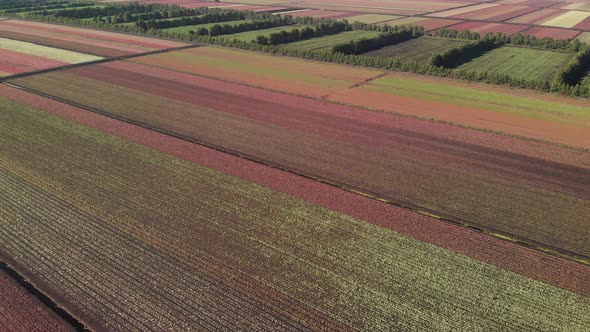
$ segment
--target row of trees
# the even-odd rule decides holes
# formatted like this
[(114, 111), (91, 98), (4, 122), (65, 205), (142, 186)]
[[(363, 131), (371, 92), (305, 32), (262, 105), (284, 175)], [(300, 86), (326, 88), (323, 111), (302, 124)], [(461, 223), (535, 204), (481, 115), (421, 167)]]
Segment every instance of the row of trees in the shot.
[(363, 38), (332, 46), (332, 52), (344, 54), (348, 55), (353, 54), (361, 54), (373, 50), (382, 48), (386, 46), (393, 45), (420, 36), (419, 32), (406, 25), (407, 28), (394, 32), (389, 32), (381, 34), (373, 38)]
[(558, 40), (547, 37), (539, 38), (531, 35), (521, 34), (515, 34), (510, 36), (504, 33), (488, 33), (483, 36), (476, 32), (472, 32), (468, 30), (460, 31), (444, 28), (433, 33), (432, 35), (437, 37), (470, 40), (488, 39), (500, 44), (507, 44), (531, 47), (549, 49), (567, 50), (570, 51), (574, 50), (576, 42), (565, 40)]
[(78, 3), (66, 3), (46, 5), (40, 6), (36, 5), (27, 7), (18, 7), (7, 9), (0, 9), (3, 14), (11, 14), (25, 12), (36, 11), (49, 10), (65, 8), (73, 8), (89, 6), (92, 4), (90, 3), (85, 3), (82, 2)]
[(430, 63), (434, 66), (450, 68), (455, 68), (464, 63), (468, 62), (474, 58), (478, 57), (487, 52), (499, 46), (494, 40), (485, 38), (456, 47), (439, 54), (439, 53), (434, 54), (430, 60)]
[(182, 26), (206, 24), (216, 22), (223, 22), (244, 19), (244, 13), (236, 11), (221, 11), (217, 12), (213, 12), (198, 16), (185, 16), (177, 18), (161, 20), (157, 21), (153, 19), (146, 21), (140, 19), (136, 22), (136, 26), (144, 30), (152, 29), (163, 29)]
[(288, 31), (284, 30), (276, 33), (272, 33), (267, 37), (264, 35), (258, 35), (256, 41), (262, 45), (276, 45), (290, 43), (317, 37), (339, 33), (348, 29), (348, 25), (345, 22), (333, 21), (328, 23), (321, 23), (313, 27), (307, 26), (300, 29), (298, 28), (294, 28)]

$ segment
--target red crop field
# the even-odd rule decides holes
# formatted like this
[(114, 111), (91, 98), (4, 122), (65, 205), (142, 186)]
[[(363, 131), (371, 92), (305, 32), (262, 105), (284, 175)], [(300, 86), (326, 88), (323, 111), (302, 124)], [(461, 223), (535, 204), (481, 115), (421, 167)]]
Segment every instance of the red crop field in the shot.
[(459, 20), (445, 19), (433, 18), (411, 17), (404, 18), (380, 23), (377, 25), (404, 25), (408, 24), (411, 25), (415, 25), (424, 27), (425, 31), (430, 31), (442, 28), (451, 26), (451, 25), (463, 22)]
[(581, 33), (579, 30), (574, 30), (554, 28), (542, 27), (535, 26), (525, 31), (525, 33), (535, 36), (539, 38), (548, 37), (555, 39), (572, 39)]
[(565, 10), (546, 8), (528, 14), (517, 17), (507, 21), (507, 22), (512, 23), (535, 24), (540, 24), (555, 17), (559, 16), (567, 12)]
[(71, 327), (31, 294), (23, 288), (10, 276), (2, 270), (0, 270), (0, 331), (12, 332), (45, 331), (70, 331)]
[(450, 18), (464, 19), (481, 20), (490, 20), (499, 22), (537, 10), (537, 8), (533, 7), (522, 6), (506, 5), (500, 5), (494, 7), (486, 8), (468, 12), (461, 14), (450, 16)]
[(117, 56), (144, 52), (182, 46), (187, 44), (177, 42), (138, 36), (72, 27), (35, 22), (15, 20), (6, 20), (0, 22), (0, 37), (4, 37), (24, 41), (91, 54), (102, 56)]
[(478, 32), (483, 35), (487, 33), (496, 33), (500, 32), (508, 35), (512, 35), (523, 31), (531, 27), (530, 26), (522, 25), (508, 24), (498, 23), (476, 22), (465, 22), (460, 24), (449, 26), (448, 28), (460, 31), (469, 30), (474, 32)]

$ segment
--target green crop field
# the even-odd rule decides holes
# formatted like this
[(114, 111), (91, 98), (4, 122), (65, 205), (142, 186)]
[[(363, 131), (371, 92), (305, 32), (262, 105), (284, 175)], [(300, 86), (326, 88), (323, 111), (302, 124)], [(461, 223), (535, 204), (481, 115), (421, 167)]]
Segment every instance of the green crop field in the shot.
[(306, 26), (297, 26), (283, 26), (272, 28), (259, 30), (255, 30), (249, 31), (233, 34), (225, 35), (224, 38), (237, 39), (246, 42), (254, 41), (259, 35), (263, 35), (267, 37), (271, 35), (272, 33), (276, 33), (282, 31), (282, 30), (289, 31), (296, 28), (300, 29)]
[(380, 34), (379, 32), (359, 30), (349, 31), (343, 32), (333, 35), (324, 36), (300, 41), (283, 45), (282, 47), (287, 48), (293, 48), (305, 50), (324, 50), (331, 49), (334, 45), (351, 41), (351, 40), (365, 38), (370, 38), (378, 36)]
[(530, 80), (545, 80), (549, 78), (566, 62), (571, 58), (572, 53), (521, 47), (505, 46), (488, 52), (482, 56), (460, 66), (459, 69), (463, 69), (481, 73), (486, 72), (496, 74), (505, 74), (517, 79)]
[(363, 54), (367, 56), (382, 57), (392, 57), (404, 60), (414, 60), (420, 63), (426, 63), (434, 53), (441, 53), (445, 51), (460, 46), (469, 42), (463, 40), (445, 39), (426, 37), (422, 37), (403, 42), (395, 45), (389, 46)]
[(252, 22), (252, 20), (233, 20), (235, 21), (217, 22), (209, 23), (197, 25), (192, 25), (175, 27), (171, 28), (163, 29), (163, 31), (172, 32), (188, 33), (190, 31), (196, 31), (201, 28), (204, 28), (209, 29), (215, 25), (219, 24), (220, 25), (238, 25), (244, 23)]

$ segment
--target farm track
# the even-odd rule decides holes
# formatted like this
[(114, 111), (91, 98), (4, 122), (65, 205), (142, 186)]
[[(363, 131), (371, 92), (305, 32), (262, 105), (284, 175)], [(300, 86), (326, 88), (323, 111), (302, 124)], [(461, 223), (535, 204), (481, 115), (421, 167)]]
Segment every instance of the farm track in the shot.
[[(226, 299), (231, 289), (210, 295), (216, 288), (210, 285), (196, 287), (202, 272), (223, 285), (225, 274), (200, 271), (198, 261), (204, 261), (228, 272), (252, 278), (246, 298), (266, 297), (268, 302), (281, 303), (268, 295), (282, 294), (309, 314), (296, 320), (313, 329), (342, 330), (346, 325), (365, 330), (396, 326), (402, 329), (420, 329), (494, 326), (516, 330), (562, 326), (573, 328), (590, 325), (583, 313), (590, 305), (586, 298), (389, 231), (280, 193), (112, 137), (15, 104), (5, 103), (0, 115), (4, 121), (0, 162), (3, 193), (0, 197), (0, 250), (62, 295), (56, 297), (93, 319), (96, 325), (113, 329), (138, 328), (149, 330), (183, 326), (172, 324), (216, 324), (222, 327), (265, 329), (264, 322), (290, 330), (300, 330), (293, 320), (278, 318), (267, 322), (262, 300), (253, 308), (245, 303), (234, 305)], [(301, 311), (278, 305), (285, 314), (269, 309), (268, 316), (284, 317)], [(566, 299), (562, 308), (547, 307), (546, 300), (555, 298)], [(175, 293), (187, 304), (179, 308), (174, 305)], [(499, 298), (506, 306), (501, 316), (496, 305)], [(278, 291), (260, 294), (260, 285)], [(116, 305), (122, 297), (128, 301), (123, 305)], [(250, 318), (248, 308), (258, 315)], [(167, 290), (159, 297), (158, 290)]]
[[(210, 128), (201, 128), (198, 137), (193, 134), (199, 124), (191, 123), (192, 129), (187, 131), (173, 123), (155, 126), (149, 122), (149, 118), (138, 118), (136, 114), (117, 113), (116, 109), (102, 110), (98, 111), (160, 131), (228, 152), (315, 179), (378, 198), (462, 224), (478, 228), (484, 231), (504, 235), (532, 246), (559, 252), (571, 257), (579, 257), (582, 261), (587, 258), (584, 253), (586, 249), (567, 240), (558, 239), (537, 226), (530, 227), (525, 224), (510, 224), (502, 223), (502, 219), (509, 220), (529, 220), (533, 218), (552, 229), (551, 223), (547, 224), (545, 220), (554, 221), (553, 217), (546, 216), (540, 219), (535, 216), (533, 205), (527, 210), (514, 212), (510, 206), (514, 204), (534, 204), (526, 199), (529, 194), (548, 198), (535, 202), (551, 205), (556, 200), (563, 204), (579, 204), (575, 208), (571, 205), (571, 209), (583, 209), (589, 193), (583, 191), (589, 187), (581, 179), (589, 178), (585, 174), (587, 170), (555, 163), (549, 163), (540, 159), (532, 159), (495, 150), (487, 150), (453, 141), (448, 141), (441, 145), (444, 141), (420, 134), (405, 143), (409, 133), (403, 130), (392, 136), (392, 128), (382, 128), (372, 125), (370, 138), (361, 133), (367, 129), (351, 121), (341, 121), (337, 118), (331, 118), (330, 123), (334, 123), (333, 128), (324, 128), (320, 131), (333, 149), (334, 143), (340, 141), (339, 153), (354, 154), (355, 158), (347, 158), (348, 169), (352, 160), (359, 159), (364, 160), (365, 167), (370, 161), (373, 169), (383, 166), (384, 172), (376, 171), (365, 179), (357, 179), (353, 182), (341, 172), (334, 172), (334, 168), (326, 168), (320, 164), (302, 164), (292, 157), (277, 153), (274, 148), (270, 154), (251, 148), (252, 144), (261, 147), (269, 145), (267, 138), (261, 142), (257, 137), (274, 137), (271, 141), (278, 142), (283, 141), (288, 134), (277, 135), (275, 125), (295, 129), (308, 133), (300, 138), (289, 138), (287, 145), (298, 144), (293, 142), (307, 142), (306, 145), (315, 146), (315, 151), (321, 151), (322, 157), (312, 157), (315, 152), (304, 152), (309, 160), (325, 161), (332, 165), (344, 165), (344, 161), (337, 155), (327, 153), (322, 144), (312, 137), (317, 131), (315, 125), (309, 127), (308, 123), (323, 123), (327, 115), (323, 113), (319, 119), (308, 109), (292, 110), (288, 107), (262, 107), (264, 100), (256, 99), (250, 101), (245, 96), (240, 96), (240, 105), (230, 109), (220, 107), (233, 104), (232, 92), (228, 95), (216, 90), (208, 92), (213, 83), (205, 80), (208, 84), (200, 83), (200, 88), (196, 89), (192, 86), (190, 97), (183, 96), (184, 84), (189, 84), (191, 77), (187, 77), (182, 84), (172, 81), (159, 84), (158, 94), (177, 96), (186, 102), (191, 102), (191, 98), (198, 99), (196, 106), (214, 109), (222, 113), (200, 110), (192, 110), (193, 114), (186, 113), (182, 118), (186, 121), (198, 113), (199, 117), (206, 116), (209, 120), (200, 119), (201, 123), (208, 123)], [(390, 153), (390, 148), (399, 149), (396, 159), (401, 158), (410, 146), (422, 147), (411, 154), (423, 156), (425, 151), (432, 149), (437, 150), (435, 154), (427, 155), (426, 160), (439, 160), (436, 164), (447, 164), (466, 173), (458, 173), (455, 177), (463, 179), (456, 184), (463, 184), (464, 189), (455, 189), (461, 193), (470, 192), (480, 203), (490, 199), (497, 200), (507, 205), (506, 210), (489, 207), (489, 212), (480, 211), (478, 216), (469, 216), (458, 210), (452, 214), (436, 208), (429, 208), (424, 198), (429, 196), (418, 197), (408, 200), (408, 192), (398, 190), (397, 194), (385, 191), (386, 187), (375, 186), (376, 183), (386, 184), (388, 179), (375, 180), (388, 173), (385, 169), (394, 169), (403, 170), (404, 164), (392, 165), (390, 161), (386, 162), (375, 159), (375, 153), (358, 151), (358, 141), (363, 146), (383, 145), (380, 153)], [(134, 82), (149, 82), (156, 85), (158, 78), (153, 76), (140, 78), (131, 73), (108, 79), (100, 75), (109, 76), (107, 68), (101, 68), (101, 72), (91, 71), (94, 78), (112, 80), (130, 80), (126, 82), (117, 81), (113, 83), (142, 90)], [(218, 132), (227, 133), (237, 130), (232, 123), (241, 128), (241, 139), (250, 142), (247, 146), (226, 137), (223, 141), (207, 132), (213, 127)], [(571, 210), (567, 212), (570, 219), (572, 240), (585, 230), (575, 225), (577, 212)], [(465, 159), (462, 151), (470, 151), (477, 154), (477, 160)], [(408, 159), (414, 169), (419, 171), (424, 165), (416, 164), (415, 159)], [(421, 177), (411, 173), (405, 173), (407, 177), (411, 177), (415, 183), (419, 183)], [(519, 179), (520, 185), (508, 184), (501, 179)], [(68, 80), (76, 81), (76, 85), (83, 89), (84, 82), (68, 76)], [(228, 112), (235, 115), (245, 116), (250, 120), (241, 120), (232, 116), (223, 114)], [(387, 188), (397, 188), (405, 186), (402, 181), (397, 184), (391, 184)], [(473, 178), (473, 174), (488, 174), (485, 181), (477, 176)], [(477, 191), (483, 190), (482, 185), (488, 197), (478, 196)], [(513, 217), (507, 215), (501, 217), (501, 211), (516, 213)], [(495, 216), (482, 224), (482, 217), (486, 221), (485, 213)], [(141, 114), (156, 114), (144, 107)], [(273, 113), (264, 115), (263, 109), (273, 109)], [(260, 110), (252, 111), (251, 103), (255, 103)], [(570, 169), (572, 173), (568, 175), (563, 174), (562, 169)], [(445, 188), (444, 184), (434, 185), (430, 183), (426, 188), (431, 186)], [(469, 181), (473, 181), (476, 189), (470, 190)], [(174, 103), (168, 103), (168, 108), (177, 109)], [(426, 168), (424, 171), (430, 174), (437, 171)], [(89, 109), (97, 111), (97, 105), (91, 105)], [(43, 86), (52, 86), (52, 82), (44, 82)], [(452, 196), (452, 192), (444, 192), (444, 196)], [(248, 138), (244, 135), (250, 135), (256, 132), (260, 133)], [(77, 73), (88, 73), (85, 68)], [(449, 170), (445, 169), (446, 173), (439, 175), (442, 179)], [(560, 225), (563, 237), (564, 225)], [(260, 120), (270, 125), (259, 124)], [(488, 152), (493, 158), (485, 157)], [(504, 157), (497, 160), (498, 154)], [(120, 106), (126, 110), (131, 107)], [(154, 98), (152, 102), (158, 103)], [(138, 98), (150, 98), (146, 96)], [(498, 197), (497, 195), (510, 197)]]

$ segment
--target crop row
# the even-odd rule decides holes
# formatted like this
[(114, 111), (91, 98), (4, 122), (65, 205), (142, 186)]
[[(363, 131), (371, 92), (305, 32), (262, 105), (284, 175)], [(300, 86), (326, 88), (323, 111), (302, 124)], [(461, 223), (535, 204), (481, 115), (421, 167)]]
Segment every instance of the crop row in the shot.
[[(363, 330), (390, 328), (417, 329), (495, 328), (516, 330), (565, 328), (576, 329), (590, 323), (583, 313), (590, 308), (587, 298), (518, 275), (310, 203), (107, 135), (91, 129), (60, 120), (52, 116), (4, 101), (0, 116), (2, 128), (0, 219), (1, 250), (64, 295), (59, 300), (71, 302), (89, 315), (96, 315), (98, 326), (115, 329), (141, 328), (145, 329), (180, 328), (186, 324), (208, 328), (220, 327), (258, 329), (295, 327), (295, 323), (259, 302), (253, 307), (248, 304), (249, 292), (235, 297), (242, 300), (234, 305), (233, 290), (226, 288), (217, 293), (221, 276), (202, 268), (200, 262), (251, 276), (252, 292), (260, 285), (267, 285), (294, 299), (310, 312), (315, 308), (324, 313), (322, 324), (332, 319)], [(216, 282), (202, 287), (203, 273)], [(560, 306), (548, 308), (547, 301), (560, 302)], [(320, 325), (329, 330), (344, 326)], [(277, 325), (246, 325), (252, 322)]]

